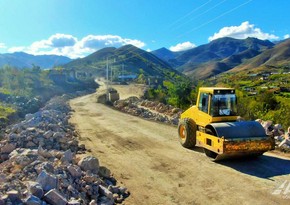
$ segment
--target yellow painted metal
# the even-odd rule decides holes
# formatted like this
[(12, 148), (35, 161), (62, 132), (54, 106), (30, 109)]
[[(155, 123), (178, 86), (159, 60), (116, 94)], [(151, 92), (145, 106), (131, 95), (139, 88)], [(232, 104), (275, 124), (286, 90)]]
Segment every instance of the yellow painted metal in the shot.
[[(215, 153), (218, 154), (216, 159), (221, 158), (225, 158), (228, 156), (234, 157), (239, 155), (241, 156), (249, 154), (260, 154), (274, 148), (273, 142), (269, 139), (255, 139), (255, 135), (246, 140), (244, 139), (227, 140), (220, 136), (216, 136), (209, 134), (205, 133), (206, 129), (205, 127), (211, 123), (218, 122), (232, 122), (237, 120), (237, 116), (223, 116), (213, 117), (209, 114), (211, 105), (211, 98), (215, 91), (216, 90), (228, 90), (231, 88), (221, 88), (207, 87), (203, 87), (199, 89), (196, 105), (191, 107), (181, 114), (180, 119), (188, 118), (194, 120), (194, 121), (199, 129), (196, 132), (196, 146), (202, 147)], [(208, 104), (208, 113), (202, 111), (198, 109), (198, 102), (200, 102), (200, 97), (201, 93), (206, 93), (210, 94)]]
[(180, 125), (179, 134), (179, 135), (182, 141), (184, 141), (186, 138), (185, 134), (186, 130), (184, 125), (182, 125), (181, 127)]
[[(202, 87), (198, 89), (200, 90), (199, 91), (197, 99), (196, 105), (195, 105), (191, 107), (183, 113), (182, 113), (180, 118), (182, 119), (187, 118), (193, 119), (197, 124), (198, 125), (205, 127), (208, 124), (214, 122), (222, 122), (235, 121), (237, 118), (237, 116), (223, 116), (213, 117), (209, 114), (211, 106), (211, 102), (212, 94), (213, 96), (215, 90), (235, 90), (231, 88), (222, 88), (206, 87)], [(200, 94), (202, 93), (206, 93), (211, 94), (210, 96), (209, 94), (208, 112), (206, 113), (198, 109), (197, 105), (200, 100)]]
[(200, 147), (203, 147), (214, 152), (218, 154), (229, 154), (243, 152), (265, 152), (273, 149), (273, 142), (269, 139), (254, 139), (256, 138), (246, 140), (238, 139), (237, 139), (230, 141), (224, 139), (219, 137), (204, 133), (204, 132), (197, 131), (197, 141), (196, 145)]
[(200, 87), (199, 90), (199, 92), (203, 92), (207, 93), (214, 94), (215, 89), (216, 90), (221, 90), (219, 91), (226, 90), (234, 90), (234, 88), (230, 88), (218, 87)]
[(209, 134), (207, 134), (203, 132), (197, 131), (197, 136), (196, 134), (197, 141), (196, 145), (202, 147), (203, 147), (216, 153), (220, 154), (224, 153), (224, 149), (223, 147), (224, 143), (224, 139), (222, 138), (217, 137)]
[(237, 116), (223, 116), (213, 117), (208, 114), (201, 111), (194, 105), (181, 114), (180, 118), (182, 119), (187, 118), (193, 119), (197, 124), (198, 125), (205, 127), (207, 124), (215, 122), (224, 122), (235, 121), (237, 120)]
[(269, 139), (266, 139), (262, 140), (252, 140), (234, 141), (225, 141), (224, 144), (224, 153), (228, 153), (247, 152), (265, 152), (273, 149), (273, 142)]

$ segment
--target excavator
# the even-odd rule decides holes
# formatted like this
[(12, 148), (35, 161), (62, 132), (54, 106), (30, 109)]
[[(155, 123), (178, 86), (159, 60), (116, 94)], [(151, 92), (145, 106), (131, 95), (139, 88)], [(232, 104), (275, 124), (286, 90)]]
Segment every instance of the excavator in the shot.
[(196, 105), (191, 107), (181, 114), (179, 121), (178, 128), (179, 141), (184, 148), (193, 148), (196, 146), (203, 148), (206, 155), (214, 161), (218, 161), (231, 158), (259, 156), (266, 152), (275, 148), (274, 140), (266, 134), (264, 129), (260, 123), (255, 121), (242, 121), (237, 114), (237, 97), (233, 88), (205, 87), (200, 87), (198, 93)]

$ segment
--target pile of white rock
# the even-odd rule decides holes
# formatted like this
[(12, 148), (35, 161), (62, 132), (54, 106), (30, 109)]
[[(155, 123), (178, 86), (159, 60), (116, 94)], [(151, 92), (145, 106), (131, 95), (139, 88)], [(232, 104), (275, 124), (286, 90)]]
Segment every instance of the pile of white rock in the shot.
[(131, 97), (127, 99), (115, 101), (113, 105), (117, 109), (124, 112), (147, 119), (157, 121), (164, 123), (177, 125), (179, 117), (182, 112), (182, 110), (178, 108), (176, 108), (170, 105), (166, 105), (162, 103), (139, 99), (136, 97)]
[[(84, 145), (78, 145), (78, 136), (72, 125), (68, 121), (71, 111), (66, 99), (73, 97), (68, 95), (60, 97), (54, 98), (43, 108), (38, 112), (26, 115), (23, 121), (8, 128), (0, 143), (0, 205), (11, 204), (46, 205), (44, 204), (58, 205), (67, 204), (71, 205), (84, 204), (111, 204), (120, 203), (130, 194), (125, 187), (116, 186), (116, 180), (112, 177), (110, 172), (107, 168), (100, 166), (97, 158), (84, 155), (86, 150)], [(76, 154), (83, 154), (82, 158)]]
[(275, 137), (276, 141), (278, 141), (279, 142), (278, 147), (283, 151), (290, 152), (290, 127), (288, 127), (287, 132), (283, 133), (285, 134), (280, 136)]
[(273, 125), (273, 122), (270, 120), (265, 121), (260, 119), (255, 120), (260, 123), (262, 123), (261, 124), (265, 130), (265, 133), (269, 136), (273, 137), (275, 140), (276, 147), (282, 151), (286, 152), (290, 152), (290, 128), (289, 126), (287, 130), (286, 133), (280, 124), (277, 124)]

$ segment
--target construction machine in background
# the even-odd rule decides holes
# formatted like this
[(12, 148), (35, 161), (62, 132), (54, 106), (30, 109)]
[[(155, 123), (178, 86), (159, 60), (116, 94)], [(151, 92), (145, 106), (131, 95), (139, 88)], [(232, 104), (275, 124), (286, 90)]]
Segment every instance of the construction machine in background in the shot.
[(274, 141), (271, 137), (267, 136), (264, 129), (260, 123), (255, 121), (237, 121), (237, 98), (234, 89), (230, 88), (200, 87), (196, 104), (182, 113), (179, 121), (178, 130), (179, 140), (182, 146), (186, 148), (192, 148), (196, 146), (203, 148), (206, 155), (216, 161), (228, 158), (251, 156), (258, 156), (270, 150), (273, 150), (275, 146)]

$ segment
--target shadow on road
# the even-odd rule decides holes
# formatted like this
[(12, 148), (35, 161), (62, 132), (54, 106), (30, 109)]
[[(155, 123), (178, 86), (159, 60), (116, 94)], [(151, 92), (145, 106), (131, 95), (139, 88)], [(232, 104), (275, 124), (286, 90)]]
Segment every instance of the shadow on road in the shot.
[(271, 177), (290, 174), (290, 160), (279, 158), (276, 157), (263, 155), (264, 156), (256, 157), (258, 158), (238, 159), (231, 160), (216, 162), (222, 165), (230, 167), (234, 169), (243, 173), (258, 177), (267, 179)]
[(194, 151), (196, 152), (203, 153), (204, 153), (204, 149), (201, 147), (196, 147), (188, 149)]

